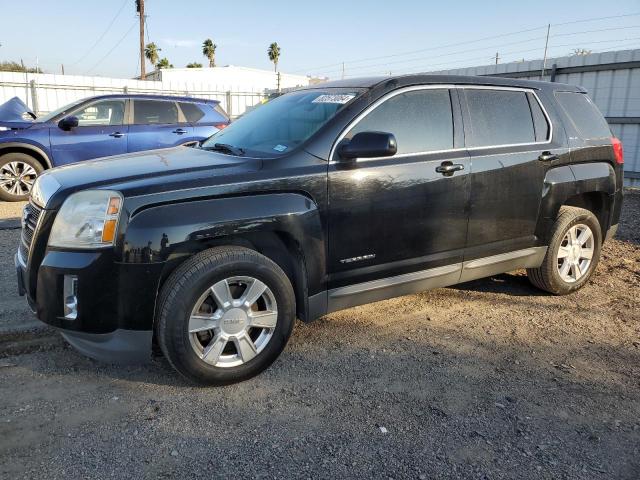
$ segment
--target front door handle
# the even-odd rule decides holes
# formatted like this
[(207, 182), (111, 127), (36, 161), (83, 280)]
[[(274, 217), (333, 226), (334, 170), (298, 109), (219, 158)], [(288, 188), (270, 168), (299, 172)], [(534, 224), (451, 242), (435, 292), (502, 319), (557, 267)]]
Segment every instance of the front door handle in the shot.
[(120, 132), (114, 132), (108, 135), (115, 138), (120, 138), (125, 136), (125, 134)]
[(546, 162), (551, 161), (558, 160), (559, 158), (558, 154), (554, 154), (549, 151), (544, 151), (538, 158), (538, 160)]
[(181, 128), (179, 128), (171, 132), (180, 135), (188, 133), (187, 131)]
[(464, 164), (454, 164), (449, 161), (444, 161), (440, 166), (436, 167), (435, 171), (442, 174), (445, 176), (453, 176), (454, 172), (464, 170)]

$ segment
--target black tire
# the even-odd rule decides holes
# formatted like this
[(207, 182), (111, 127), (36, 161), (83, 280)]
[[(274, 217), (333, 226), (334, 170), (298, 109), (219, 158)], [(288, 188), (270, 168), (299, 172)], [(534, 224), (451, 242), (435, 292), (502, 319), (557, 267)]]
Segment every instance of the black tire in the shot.
[[(255, 376), (271, 365), (283, 350), (292, 332), (295, 320), (295, 298), (293, 288), (287, 276), (277, 264), (257, 252), (247, 248), (230, 246), (212, 248), (199, 253), (183, 263), (169, 277), (161, 290), (158, 305), (156, 331), (159, 346), (171, 365), (182, 375), (190, 381), (202, 385), (224, 385), (239, 382)], [(249, 361), (241, 365), (229, 367), (219, 367), (207, 363), (198, 356), (191, 345), (188, 330), (189, 318), (194, 307), (203, 292), (218, 281), (235, 276), (250, 276), (261, 281), (271, 290), (277, 303), (277, 323), (271, 338), (262, 351)]]
[[(538, 288), (556, 295), (565, 295), (573, 292), (583, 287), (590, 279), (598, 263), (601, 251), (602, 239), (601, 227), (598, 220), (592, 212), (576, 207), (562, 206), (553, 227), (547, 252), (541, 266), (537, 268), (527, 268), (527, 274), (531, 283)], [(594, 253), (587, 271), (575, 282), (569, 283), (562, 279), (558, 270), (558, 251), (566, 234), (571, 227), (581, 224), (588, 226), (593, 233), (594, 241)]]
[[(33, 157), (27, 154), (16, 152), (12, 152), (0, 156), (0, 181), (5, 179), (4, 175), (8, 173), (7, 168), (10, 164), (27, 165), (33, 168), (38, 176), (44, 169), (40, 162)], [(12, 202), (28, 200), (30, 190), (25, 183), (21, 183), (20, 188), (29, 189), (26, 193), (18, 195), (6, 190), (11, 184), (6, 184), (0, 185), (0, 200)], [(35, 177), (28, 176), (28, 180), (34, 181)]]

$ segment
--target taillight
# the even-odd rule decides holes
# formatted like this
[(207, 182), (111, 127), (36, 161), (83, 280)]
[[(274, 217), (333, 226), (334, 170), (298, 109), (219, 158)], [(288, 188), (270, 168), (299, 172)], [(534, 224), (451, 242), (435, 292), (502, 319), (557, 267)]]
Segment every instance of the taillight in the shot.
[(624, 164), (624, 160), (623, 147), (622, 143), (618, 138), (614, 137), (613, 136), (611, 140), (612, 144), (616, 163), (621, 165)]
[(217, 128), (220, 130), (221, 130), (227, 127), (228, 125), (228, 123), (218, 123), (213, 126)]

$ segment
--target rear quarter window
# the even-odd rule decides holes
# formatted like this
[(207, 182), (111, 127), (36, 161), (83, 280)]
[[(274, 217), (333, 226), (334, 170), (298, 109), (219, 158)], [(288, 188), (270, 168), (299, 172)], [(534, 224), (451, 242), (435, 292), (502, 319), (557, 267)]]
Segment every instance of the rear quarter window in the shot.
[(573, 92), (556, 92), (555, 96), (560, 105), (571, 121), (580, 136), (585, 139), (591, 139), (611, 137), (612, 135), (610, 128), (602, 114), (594, 103), (586, 94)]
[(195, 123), (202, 119), (205, 115), (202, 109), (197, 105), (190, 103), (180, 102), (179, 104), (182, 111), (185, 117), (187, 122), (191, 123)]
[(225, 123), (229, 121), (229, 117), (219, 104), (220, 103), (200, 103), (180, 102), (180, 107), (185, 116), (187, 122), (194, 124), (195, 123), (203, 124), (206, 123)]

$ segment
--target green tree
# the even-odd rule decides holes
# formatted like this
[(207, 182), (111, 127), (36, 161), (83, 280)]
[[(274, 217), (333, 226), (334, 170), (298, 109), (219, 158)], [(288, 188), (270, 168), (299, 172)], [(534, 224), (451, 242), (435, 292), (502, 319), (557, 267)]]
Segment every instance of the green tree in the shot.
[(169, 61), (166, 57), (158, 61), (159, 62), (155, 65), (158, 70), (163, 69), (173, 68), (174, 67), (172, 63), (171, 65)]
[(215, 67), (215, 54), (217, 46), (211, 39), (206, 39), (203, 43), (202, 48), (202, 52), (205, 57), (209, 60), (209, 67)]
[(22, 64), (14, 61), (2, 61), (0, 64), (0, 71), (15, 72), (39, 73), (44, 73), (40, 68), (35, 68), (23, 67)]
[(186, 65), (186, 68), (202, 68), (202, 64), (197, 62), (191, 62)]
[(271, 43), (268, 49), (268, 54), (269, 58), (274, 64), (274, 71), (277, 71), (277, 68), (280, 55), (281, 51), (280, 48), (276, 42), (272, 42), (274, 43)]
[(150, 62), (154, 66), (158, 65), (159, 57), (159, 53), (161, 50), (155, 43), (151, 42), (145, 46), (145, 56)]

